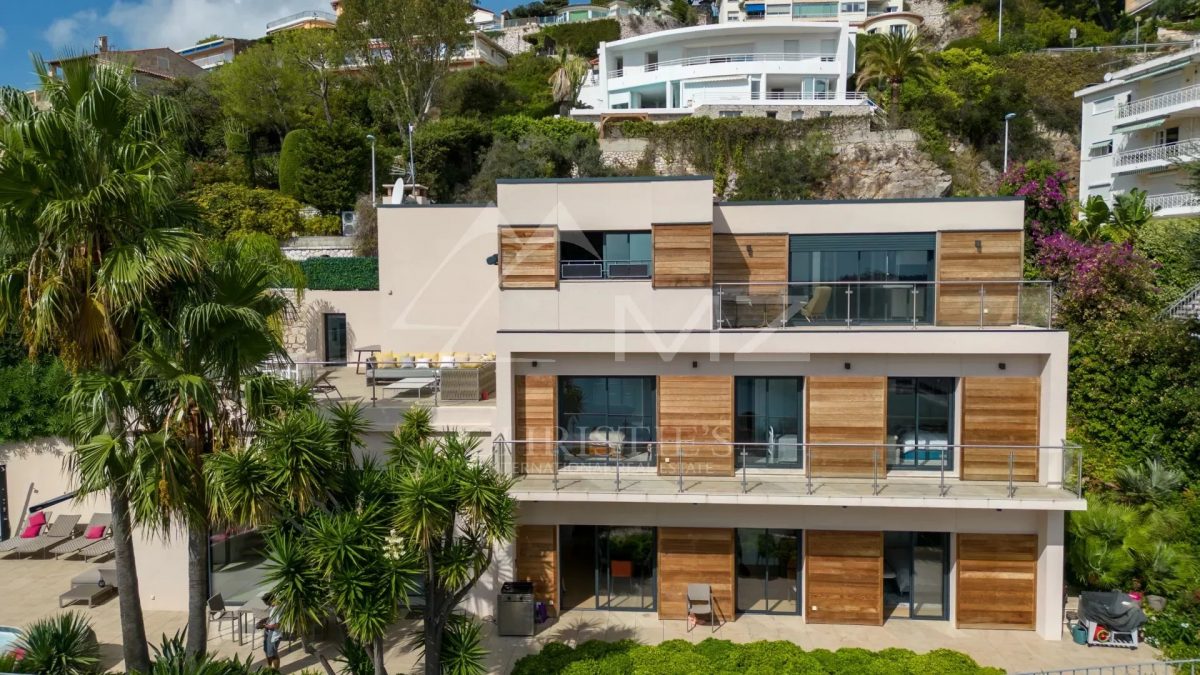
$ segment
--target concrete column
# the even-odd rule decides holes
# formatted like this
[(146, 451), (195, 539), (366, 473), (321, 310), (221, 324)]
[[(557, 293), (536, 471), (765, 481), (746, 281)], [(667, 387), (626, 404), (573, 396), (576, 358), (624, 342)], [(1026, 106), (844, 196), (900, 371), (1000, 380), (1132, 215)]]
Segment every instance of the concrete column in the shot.
[(598, 81), (601, 99), (603, 102), (602, 109), (608, 109), (612, 107), (609, 98), (609, 92), (608, 71), (610, 66), (608, 60), (606, 42), (600, 42), (598, 53)]
[[(1068, 355), (1067, 336), (1064, 332), (1057, 336), (1057, 343), (1043, 360), (1043, 366), (1040, 378), (1041, 398), (1040, 425), (1040, 444), (1044, 446), (1059, 446), (1065, 441), (1067, 425), (1067, 401)], [(1050, 486), (1061, 486), (1063, 479), (1063, 456), (1061, 452), (1048, 450), (1040, 453), (1040, 477)]]
[(1049, 511), (1043, 513), (1039, 520), (1038, 535), (1039, 555), (1037, 569), (1037, 613), (1036, 630), (1043, 639), (1057, 641), (1062, 639), (1063, 625), (1063, 580), (1065, 547), (1064, 546), (1064, 511)]

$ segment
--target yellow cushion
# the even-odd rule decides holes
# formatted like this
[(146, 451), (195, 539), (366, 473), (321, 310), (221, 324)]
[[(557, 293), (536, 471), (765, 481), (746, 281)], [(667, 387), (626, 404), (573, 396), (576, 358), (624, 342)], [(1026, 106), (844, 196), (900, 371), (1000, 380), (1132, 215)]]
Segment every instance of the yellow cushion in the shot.
[(464, 364), (470, 361), (474, 360), (470, 354), (465, 352), (453, 352), (452, 355), (457, 363)]
[(381, 352), (378, 358), (379, 368), (392, 368), (396, 367), (396, 355), (391, 352)]

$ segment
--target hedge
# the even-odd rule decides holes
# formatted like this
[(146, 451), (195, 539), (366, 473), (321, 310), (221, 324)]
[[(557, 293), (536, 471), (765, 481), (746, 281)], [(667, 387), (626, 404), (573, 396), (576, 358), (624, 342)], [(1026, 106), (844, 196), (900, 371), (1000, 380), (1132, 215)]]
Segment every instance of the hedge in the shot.
[(308, 290), (379, 290), (378, 259), (373, 257), (321, 257), (301, 261), (300, 265), (306, 276)]
[(876, 652), (858, 648), (843, 648), (834, 652), (822, 649), (806, 651), (789, 641), (764, 641), (742, 644), (709, 638), (697, 644), (681, 640), (667, 641), (655, 646), (641, 645), (631, 640), (586, 642), (573, 649), (561, 643), (548, 643), (540, 653), (524, 657), (515, 664), (512, 675), (578, 675), (632, 673), (639, 675), (675, 675), (679, 673), (707, 673), (731, 675), (758, 673), (813, 675), (871, 674), (886, 675), (1004, 675), (1002, 669), (982, 667), (967, 655), (944, 648), (919, 655), (909, 650), (892, 648)]
[(546, 37), (554, 41), (556, 48), (565, 48), (572, 54), (594, 59), (597, 55), (600, 42), (611, 42), (620, 39), (620, 23), (612, 19), (600, 19), (586, 22), (552, 25), (542, 29), (539, 33), (526, 37), (526, 40), (533, 43), (540, 48), (545, 48)]

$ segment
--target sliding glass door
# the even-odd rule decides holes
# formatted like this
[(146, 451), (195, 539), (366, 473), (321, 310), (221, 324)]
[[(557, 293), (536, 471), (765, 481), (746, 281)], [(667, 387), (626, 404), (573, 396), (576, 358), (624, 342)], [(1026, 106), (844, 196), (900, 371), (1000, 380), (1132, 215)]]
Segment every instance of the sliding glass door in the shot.
[(735, 382), (735, 441), (739, 444), (736, 461), (739, 467), (744, 463), (751, 468), (803, 468), (803, 454), (801, 442), (803, 410), (803, 377), (736, 377)]
[(884, 569), (884, 595), (885, 613), (888, 618), (906, 618), (944, 620), (948, 617), (949, 534), (925, 532), (885, 532)]
[(738, 528), (735, 536), (736, 558), (737, 608), (739, 612), (795, 614), (799, 611), (799, 589), (800, 531), (783, 529)]
[(655, 529), (647, 527), (597, 527), (596, 531), (597, 577), (597, 609), (646, 611), (654, 609), (656, 600), (655, 567)]

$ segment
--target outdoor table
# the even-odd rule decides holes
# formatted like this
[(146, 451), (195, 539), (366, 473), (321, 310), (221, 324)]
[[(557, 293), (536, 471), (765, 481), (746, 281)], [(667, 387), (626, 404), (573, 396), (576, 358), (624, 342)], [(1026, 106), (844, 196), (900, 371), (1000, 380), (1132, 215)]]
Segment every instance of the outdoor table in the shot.
[(362, 354), (365, 353), (374, 354), (382, 351), (380, 345), (366, 345), (368, 346), (355, 347), (353, 351), (356, 353), (356, 374), (360, 374), (363, 361)]

